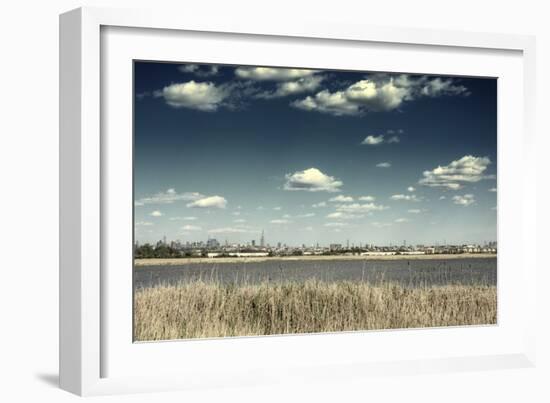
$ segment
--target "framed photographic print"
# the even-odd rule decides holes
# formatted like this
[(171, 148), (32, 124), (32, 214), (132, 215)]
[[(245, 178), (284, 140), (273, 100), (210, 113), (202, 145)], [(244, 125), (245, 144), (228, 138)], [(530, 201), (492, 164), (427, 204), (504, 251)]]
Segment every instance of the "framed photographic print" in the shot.
[(287, 28), (250, 22), (237, 29), (221, 22), (178, 20), (170, 15), (82, 8), (61, 16), (61, 233), (60, 304), (61, 386), (77, 394), (99, 394), (291, 381), (296, 376), (317, 380), (385, 372), (393, 374), (530, 366), (533, 358), (532, 312), (535, 264), (523, 245), (534, 237), (534, 214), (529, 208), (532, 185), (529, 164), (516, 164), (532, 152), (529, 103), (534, 84), (532, 59), (533, 43), (530, 37), (442, 32), (435, 37), (429, 31), (309, 24)]
[(496, 219), (497, 179), (497, 79), (292, 68), (134, 61), (134, 337), (136, 341), (469, 325), (493, 325), (497, 323), (497, 223)]

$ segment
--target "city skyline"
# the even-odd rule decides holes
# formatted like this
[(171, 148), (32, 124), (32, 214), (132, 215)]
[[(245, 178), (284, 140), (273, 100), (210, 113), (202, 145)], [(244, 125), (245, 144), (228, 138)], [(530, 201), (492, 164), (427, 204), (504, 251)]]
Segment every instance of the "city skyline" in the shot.
[(240, 243), (259, 239), (265, 229), (265, 244), (285, 243), (289, 245), (344, 243), (398, 244), (404, 240), (413, 244), (431, 244), (445, 240), (450, 244), (479, 243), (496, 240), (496, 79), (357, 72), (142, 62), (135, 62), (135, 144), (134, 187), (135, 241), (154, 243), (163, 237), (184, 243), (215, 238), (221, 242)]

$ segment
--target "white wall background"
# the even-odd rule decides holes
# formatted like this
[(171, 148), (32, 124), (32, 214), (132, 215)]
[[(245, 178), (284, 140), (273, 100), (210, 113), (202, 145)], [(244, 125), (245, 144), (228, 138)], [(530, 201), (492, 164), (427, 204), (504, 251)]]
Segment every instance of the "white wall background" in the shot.
[[(250, 18), (269, 18), (284, 21), (312, 18), (382, 25), (530, 34), (537, 35), (538, 66), (537, 123), (539, 140), (537, 164), (539, 174), (538, 247), (534, 245), (541, 262), (549, 219), (543, 203), (548, 203), (547, 157), (550, 131), (547, 116), (550, 106), (546, 90), (550, 91), (550, 34), (546, 2), (530, 0), (508, 2), (469, 0), (446, 2), (439, 0), (396, 0), (375, 2), (344, 0), (326, 2), (289, 0), (269, 1), (171, 1), (167, 0), (73, 1), (7, 0), (0, 5), (0, 106), (0, 375), (0, 400), (7, 402), (74, 402), (76, 397), (57, 389), (58, 269), (58, 14), (81, 5), (120, 7), (179, 7), (184, 13), (218, 14), (227, 16), (247, 14)], [(149, 402), (166, 401), (252, 402), (265, 401), (384, 401), (457, 402), (474, 401), (497, 402), (549, 402), (550, 356), (549, 297), (541, 292), (539, 311), (540, 322), (538, 354), (539, 362), (537, 369), (390, 378), (378, 377), (330, 385), (307, 384), (302, 386), (220, 390), (208, 392), (187, 392), (93, 398), (99, 401)], [(539, 264), (541, 291), (549, 280), (546, 261)]]

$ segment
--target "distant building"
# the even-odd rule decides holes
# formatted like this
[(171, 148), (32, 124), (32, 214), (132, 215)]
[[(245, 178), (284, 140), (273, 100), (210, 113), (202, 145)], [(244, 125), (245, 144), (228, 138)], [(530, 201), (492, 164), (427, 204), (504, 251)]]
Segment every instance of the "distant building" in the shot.
[(265, 241), (264, 234), (264, 230), (262, 230), (260, 241), (260, 245), (262, 248), (265, 247)]
[(211, 238), (207, 240), (206, 247), (209, 249), (216, 249), (220, 247), (220, 243), (215, 238)]

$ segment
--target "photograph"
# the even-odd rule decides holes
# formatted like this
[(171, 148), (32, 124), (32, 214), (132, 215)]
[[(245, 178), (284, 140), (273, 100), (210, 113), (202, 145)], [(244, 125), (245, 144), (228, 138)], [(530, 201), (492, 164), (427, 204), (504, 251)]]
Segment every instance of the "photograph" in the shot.
[(135, 342), (190, 339), (497, 325), (497, 78), (375, 71), (339, 70), (294, 66), (257, 66), (145, 60), (133, 60), (133, 145), (133, 338)]

